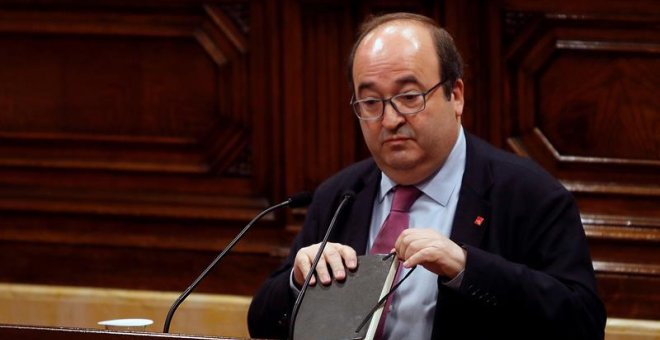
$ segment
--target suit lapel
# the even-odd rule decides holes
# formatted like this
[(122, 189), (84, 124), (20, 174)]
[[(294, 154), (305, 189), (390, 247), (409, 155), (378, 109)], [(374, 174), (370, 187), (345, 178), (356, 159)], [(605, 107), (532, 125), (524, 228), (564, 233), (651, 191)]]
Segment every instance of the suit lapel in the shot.
[(358, 184), (362, 190), (356, 190), (356, 196), (345, 223), (345, 234), (341, 236), (346, 243), (354, 248), (358, 255), (365, 254), (373, 210), (373, 206), (380, 180), (380, 172), (374, 163), (372, 170), (367, 173), (362, 177), (357, 180), (362, 182)]
[(455, 242), (459, 244), (466, 244), (479, 247), (484, 234), (488, 227), (490, 220), (490, 204), (481, 198), (478, 194), (469, 188), (462, 188), (454, 219), (450, 238)]
[(487, 199), (487, 194), (492, 184), (492, 180), (490, 166), (480, 150), (479, 143), (472, 135), (466, 133), (466, 163), (458, 202), (456, 210), (450, 239), (460, 244), (466, 244), (479, 247), (486, 231), (490, 223), (490, 204)]

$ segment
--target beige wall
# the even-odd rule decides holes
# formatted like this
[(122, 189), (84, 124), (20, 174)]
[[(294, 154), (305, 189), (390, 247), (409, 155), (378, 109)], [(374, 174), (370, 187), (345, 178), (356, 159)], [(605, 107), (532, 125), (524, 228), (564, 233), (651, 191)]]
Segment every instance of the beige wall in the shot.
[[(173, 301), (177, 298), (179, 293), (129, 290), (10, 284), (0, 284), (0, 323), (30, 325), (94, 328), (102, 328), (96, 322), (109, 319), (134, 318), (154, 319), (154, 325), (148, 326), (147, 331), (162, 332), (164, 319)], [(236, 337), (247, 337), (246, 316), (251, 297), (222, 295), (198, 294), (193, 293), (178, 309), (171, 324), (171, 333)]]
[[(12, 324), (92, 328), (101, 328), (96, 322), (109, 319), (132, 318), (145, 318), (154, 320), (154, 324), (148, 327), (147, 331), (162, 332), (164, 319), (173, 301), (177, 298), (179, 293), (129, 290), (12, 284), (0, 284), (0, 323)], [(200, 294), (192, 294), (180, 307), (175, 316), (171, 325), (171, 333), (236, 337), (248, 337), (246, 322), (247, 311), (251, 298), (243, 296)], [(660, 339), (660, 321), (654, 321), (609, 318), (606, 331), (606, 340), (641, 340)]]

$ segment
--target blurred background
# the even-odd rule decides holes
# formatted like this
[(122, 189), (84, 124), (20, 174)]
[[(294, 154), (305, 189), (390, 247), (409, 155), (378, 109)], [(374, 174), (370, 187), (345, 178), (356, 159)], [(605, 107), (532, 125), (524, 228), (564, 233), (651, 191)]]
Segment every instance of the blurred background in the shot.
[[(154, 302), (153, 292), (181, 292), (247, 222), (261, 210), (301, 190), (312, 190), (334, 172), (368, 155), (349, 102), (346, 60), (360, 22), (371, 13), (410, 11), (433, 17), (453, 35), (465, 61), (466, 106), (463, 117), (464, 128), (500, 147), (535, 160), (556, 177), (576, 196), (589, 241), (601, 295), (611, 318), (660, 320), (660, 153), (660, 2), (648, 0), (493, 1), (467, 0), (423, 1), (275, 0), (198, 1), (194, 0), (64, 0), (18, 1), (0, 0), (0, 283), (0, 295), (18, 304), (64, 294), (58, 287), (147, 292), (141, 297)], [(258, 224), (197, 290), (201, 293), (241, 298), (243, 311), (259, 284), (280, 264), (304, 218), (305, 209), (276, 213)], [(6, 304), (0, 322), (38, 323), (37, 306), (19, 320), (9, 318), (12, 304)], [(59, 319), (51, 324), (69, 325)]]

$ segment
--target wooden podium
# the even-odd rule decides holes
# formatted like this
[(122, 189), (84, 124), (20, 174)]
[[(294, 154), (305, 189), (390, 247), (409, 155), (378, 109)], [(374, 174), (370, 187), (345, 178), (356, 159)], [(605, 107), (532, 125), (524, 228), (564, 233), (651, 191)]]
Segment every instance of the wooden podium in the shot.
[(149, 340), (153, 339), (182, 340), (197, 340), (220, 339), (238, 339), (234, 338), (207, 336), (198, 336), (178, 334), (172, 334), (148, 332), (125, 332), (80, 328), (48, 327), (35, 326), (15, 325), (0, 324), (0, 339), (42, 340), (93, 340), (97, 339), (104, 340)]

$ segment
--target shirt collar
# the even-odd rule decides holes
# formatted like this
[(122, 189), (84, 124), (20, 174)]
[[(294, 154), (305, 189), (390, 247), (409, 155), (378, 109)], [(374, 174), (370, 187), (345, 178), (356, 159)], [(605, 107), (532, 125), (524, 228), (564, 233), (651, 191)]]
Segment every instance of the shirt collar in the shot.
[[(433, 175), (424, 181), (416, 185), (422, 192), (442, 206), (446, 206), (457, 184), (461, 181), (465, 167), (466, 144), (462, 126), (461, 125), (457, 139), (447, 159), (440, 169)], [(397, 184), (393, 181), (384, 173), (382, 174), (378, 196), (379, 203), (382, 203), (385, 197)]]

